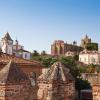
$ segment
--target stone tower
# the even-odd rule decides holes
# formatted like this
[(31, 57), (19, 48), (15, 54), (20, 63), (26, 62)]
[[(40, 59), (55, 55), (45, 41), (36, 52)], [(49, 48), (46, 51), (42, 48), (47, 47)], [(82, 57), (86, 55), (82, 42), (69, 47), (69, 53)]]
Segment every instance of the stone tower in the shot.
[(39, 88), (38, 93), (38, 100), (74, 100), (75, 92), (75, 81), (71, 74), (69, 73), (69, 69), (68, 69), (59, 62), (56, 62), (56, 64), (55, 62), (47, 72), (42, 74), (38, 79), (38, 84)]
[(86, 48), (87, 44), (90, 43), (91, 43), (91, 38), (90, 38), (86, 35), (84, 39), (81, 40), (81, 47)]
[(1, 48), (3, 53), (11, 54), (12, 56), (13, 52), (13, 41), (10, 36), (8, 32), (7, 32), (3, 38), (2, 37), (1, 44)]
[(1, 68), (0, 75), (0, 100), (29, 100), (29, 92), (30, 82), (27, 75), (13, 62), (11, 60), (2, 70)]
[(51, 46), (51, 54), (54, 55), (58, 55), (56, 56), (63, 55), (64, 55), (65, 51), (65, 46), (64, 41), (60, 40), (56, 40), (58, 41), (54, 41), (54, 42)]

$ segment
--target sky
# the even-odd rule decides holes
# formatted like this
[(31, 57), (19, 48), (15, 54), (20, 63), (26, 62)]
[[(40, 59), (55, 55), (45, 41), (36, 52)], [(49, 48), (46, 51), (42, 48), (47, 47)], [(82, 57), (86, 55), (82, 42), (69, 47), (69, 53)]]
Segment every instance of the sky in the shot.
[(13, 40), (18, 39), (19, 43), (23, 45), (24, 45), (25, 49), (31, 51), (36, 50), (40, 52), (43, 50), (44, 50), (49, 53), (50, 53), (51, 49), (51, 44), (52, 44), (54, 40), (64, 40), (65, 42), (72, 43), (75, 39), (80, 45), (81, 39), (87, 34), (91, 39), (92, 37), (92, 41), (97, 42), (100, 44), (100, 0), (0, 0), (0, 38), (2, 38), (7, 31), (10, 34)]

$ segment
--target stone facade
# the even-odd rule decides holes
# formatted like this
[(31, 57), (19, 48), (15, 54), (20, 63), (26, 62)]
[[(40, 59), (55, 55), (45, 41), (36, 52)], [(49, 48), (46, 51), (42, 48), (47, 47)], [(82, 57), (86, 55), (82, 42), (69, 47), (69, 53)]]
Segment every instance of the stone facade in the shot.
[(100, 51), (91, 51), (85, 50), (81, 52), (80, 51), (79, 57), (79, 61), (84, 63), (85, 64), (94, 64), (99, 65), (100, 63)]
[(27, 75), (14, 63), (10, 61), (2, 70), (1, 68), (0, 75), (0, 100), (29, 100), (29, 95), (30, 85), (30, 81)]
[[(23, 69), (23, 72), (27, 75), (28, 75), (29, 78), (31, 83), (29, 84), (31, 85), (30, 88), (29, 95), (30, 93), (29, 98), (28, 100), (35, 100), (37, 97), (37, 89), (38, 91), (37, 80), (38, 76), (40, 76), (42, 72), (43, 65), (42, 65), (38, 62), (33, 60), (33, 61), (20, 58), (13, 55), (13, 56), (8, 54), (2, 53), (0, 53), (0, 70), (6, 66), (9, 62), (10, 60), (14, 60), (12, 61), (19, 66), (22, 71)], [(22, 100), (21, 98), (20, 100)]]
[(82, 73), (81, 76), (83, 80), (87, 80), (92, 86), (95, 80), (98, 76), (98, 73)]
[(39, 76), (38, 80), (38, 84), (39, 88), (37, 96), (38, 96), (38, 100), (74, 100), (75, 94), (75, 81), (71, 74), (70, 74), (68, 69), (59, 62), (57, 62), (53, 65), (52, 65), (50, 69), (45, 73), (44, 73), (40, 76)]
[(51, 46), (51, 54), (54, 56), (64, 55), (68, 52), (70, 52), (68, 51), (78, 53), (83, 50), (83, 48), (79, 46), (75, 43), (72, 44), (64, 43), (65, 42), (61, 40), (58, 40), (54, 41), (54, 42)]
[(92, 93), (93, 99), (91, 100), (100, 100), (100, 73), (84, 73), (82, 76), (82, 78), (85, 80), (89, 80), (87, 81), (91, 84), (92, 88)]
[(2, 52), (9, 54), (13, 54), (13, 41), (10, 36), (8, 32), (7, 32), (3, 38), (1, 40), (1, 46)]
[(95, 79), (95, 81), (93, 81), (92, 89), (93, 91), (93, 100), (100, 100), (100, 74), (98, 74)]
[(93, 87), (93, 100), (100, 100), (100, 84), (94, 84)]

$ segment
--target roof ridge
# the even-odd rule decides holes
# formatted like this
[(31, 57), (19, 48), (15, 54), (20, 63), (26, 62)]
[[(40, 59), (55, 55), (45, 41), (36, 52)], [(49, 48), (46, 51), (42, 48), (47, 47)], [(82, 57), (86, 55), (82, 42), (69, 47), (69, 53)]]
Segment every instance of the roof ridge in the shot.
[(28, 76), (21, 70), (23, 69), (19, 69), (21, 68), (15, 63), (11, 60), (2, 70), (1, 68), (0, 75), (0, 81), (1, 85), (2, 83), (6, 84), (11, 83), (18, 83), (24, 80), (24, 81), (28, 80)]

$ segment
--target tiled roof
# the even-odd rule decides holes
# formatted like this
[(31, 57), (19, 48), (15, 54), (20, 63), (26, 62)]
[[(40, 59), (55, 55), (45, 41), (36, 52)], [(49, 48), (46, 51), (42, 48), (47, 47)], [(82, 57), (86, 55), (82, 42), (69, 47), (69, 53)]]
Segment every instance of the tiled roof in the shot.
[(13, 62), (11, 60), (2, 70), (1, 68), (0, 75), (0, 84), (5, 84), (14, 83), (18, 84), (17, 83), (25, 81), (29, 81), (28, 76), (18, 67), (20, 66), (16, 66), (18, 65)]
[(7, 32), (4, 37), (4, 39), (13, 41), (10, 36), (8, 32)]
[(37, 61), (31, 60), (27, 60), (19, 57), (13, 56), (15, 55), (10, 55), (5, 53), (1, 53), (0, 56), (0, 64), (7, 64), (10, 60), (14, 60), (12, 61), (14, 62), (21, 65), (27, 65), (32, 66), (30, 65), (35, 66), (41, 66), (42, 68), (42, 64)]
[(95, 50), (94, 51), (84, 50), (79, 53), (81, 54), (100, 54), (100, 52)]
[(69, 81), (67, 80), (71, 81), (69, 80), (73, 81), (74, 79), (70, 73), (68, 67), (67, 69), (64, 65), (63, 66), (61, 62), (58, 62), (54, 63), (51, 67), (47, 72), (48, 73), (43, 73), (39, 78), (38, 80), (43, 80), (48, 81), (57, 80), (55, 81), (59, 80), (64, 81)]
[(20, 49), (16, 51), (19, 52), (23, 52), (32, 53), (28, 51), (23, 49)]

